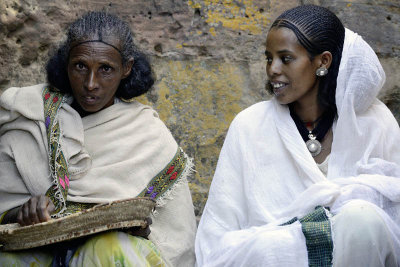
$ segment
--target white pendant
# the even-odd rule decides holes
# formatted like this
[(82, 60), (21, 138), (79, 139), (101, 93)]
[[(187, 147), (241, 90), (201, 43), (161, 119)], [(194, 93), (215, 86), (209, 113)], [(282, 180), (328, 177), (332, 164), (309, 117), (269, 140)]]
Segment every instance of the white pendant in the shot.
[(310, 133), (308, 137), (311, 139), (306, 142), (306, 146), (309, 151), (314, 158), (316, 156), (321, 153), (322, 147), (321, 143), (317, 140), (316, 139), (313, 134)]

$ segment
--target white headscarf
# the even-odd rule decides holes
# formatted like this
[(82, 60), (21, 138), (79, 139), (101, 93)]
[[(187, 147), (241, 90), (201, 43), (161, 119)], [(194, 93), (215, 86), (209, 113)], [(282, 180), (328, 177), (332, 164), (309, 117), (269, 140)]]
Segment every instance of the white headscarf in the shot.
[(375, 53), (362, 37), (346, 28), (344, 46), (337, 80), (336, 101), (338, 112), (338, 118), (335, 129), (331, 156), (328, 177), (355, 175), (362, 173), (368, 173), (381, 174), (400, 177), (399, 167), (392, 164), (400, 162), (400, 151), (396, 148), (399, 144), (394, 140), (399, 140), (399, 127), (393, 116), (384, 104), (376, 98), (385, 81), (385, 73)]

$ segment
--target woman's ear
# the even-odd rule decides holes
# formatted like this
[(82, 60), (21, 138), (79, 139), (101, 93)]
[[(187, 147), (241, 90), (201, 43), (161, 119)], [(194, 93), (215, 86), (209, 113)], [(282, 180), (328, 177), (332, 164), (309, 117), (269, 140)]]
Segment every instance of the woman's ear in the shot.
[(330, 66), (332, 62), (332, 54), (328, 51), (324, 51), (324, 52), (320, 54), (320, 59), (321, 65), (318, 67), (323, 67), (323, 66), (328, 69), (329, 69)]
[(126, 78), (127, 77), (128, 77), (131, 72), (134, 61), (133, 57), (132, 59), (131, 57), (123, 66), (123, 74), (122, 79)]

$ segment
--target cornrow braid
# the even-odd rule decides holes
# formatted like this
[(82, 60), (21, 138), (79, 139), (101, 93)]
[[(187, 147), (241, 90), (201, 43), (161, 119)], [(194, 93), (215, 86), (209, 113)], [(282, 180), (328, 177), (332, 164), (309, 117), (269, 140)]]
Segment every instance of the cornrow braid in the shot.
[(71, 50), (71, 43), (78, 43), (93, 40), (101, 41), (107, 43), (106, 39), (116, 37), (120, 40), (122, 49), (120, 52), (116, 47), (116, 49), (121, 53), (124, 64), (128, 60), (130, 56), (134, 55), (136, 49), (133, 45), (133, 40), (131, 30), (127, 24), (115, 16), (104, 12), (90, 12), (70, 25), (67, 37), (67, 44)]
[(337, 115), (337, 110), (335, 98), (338, 72), (343, 48), (345, 30), (343, 25), (336, 15), (324, 7), (313, 5), (303, 5), (288, 10), (281, 14), (272, 24), (271, 29), (275, 27), (285, 27), (291, 29), (296, 36), (299, 42), (307, 51), (311, 59), (325, 51), (329, 51), (332, 55), (332, 62), (327, 75), (319, 78), (320, 80), (318, 94), (318, 100), (321, 106)]
[[(59, 90), (66, 93), (72, 93), (67, 72), (67, 68), (69, 53), (72, 48), (82, 43), (97, 41), (107, 44), (117, 50), (121, 55), (123, 64), (126, 64), (130, 59), (134, 60), (133, 66), (129, 76), (121, 81), (115, 96), (122, 98), (127, 99), (144, 94), (149, 90), (154, 83), (151, 67), (145, 55), (138, 51), (133, 42), (133, 35), (128, 24), (117, 17), (111, 14), (104, 12), (89, 12), (78, 19), (69, 26), (67, 33), (67, 40), (59, 47), (57, 51), (49, 60), (46, 66), (47, 76), (48, 82)], [(121, 45), (120, 49), (110, 44), (110, 40), (113, 41), (117, 40)]]

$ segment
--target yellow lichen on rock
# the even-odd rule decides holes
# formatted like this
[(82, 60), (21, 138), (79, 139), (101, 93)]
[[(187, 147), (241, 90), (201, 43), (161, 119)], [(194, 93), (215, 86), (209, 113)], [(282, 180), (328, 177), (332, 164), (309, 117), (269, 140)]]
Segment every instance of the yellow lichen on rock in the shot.
[[(151, 104), (158, 112), (161, 118), (168, 126), (179, 143), (188, 154), (193, 157), (196, 168), (195, 180), (190, 186), (193, 194), (194, 204), (203, 205), (205, 191), (209, 187), (218, 157), (220, 149), (228, 127), (235, 115), (240, 112), (243, 108), (240, 104), (245, 86), (243, 70), (237, 65), (225, 62), (189, 61), (170, 61), (166, 63), (161, 63), (158, 70), (163, 76), (159, 77), (154, 89), (158, 97), (156, 102)], [(138, 101), (146, 104), (150, 104), (146, 96), (141, 96)], [(190, 154), (191, 150), (196, 154)]]
[(252, 34), (256, 35), (260, 35), (269, 22), (267, 15), (263, 10), (253, 4), (253, 1), (247, 0), (239, 0), (235, 1), (229, 0), (205, 0), (203, 1), (188, 1), (188, 5), (192, 8), (202, 8), (207, 15), (206, 21), (209, 25), (214, 26), (221, 25), (226, 28), (237, 31), (247, 31)]
[[(219, 135), (226, 130), (235, 113), (241, 110), (238, 102), (242, 95), (243, 81), (237, 66), (227, 63), (223, 63), (212, 66), (204, 62), (178, 61), (170, 61), (167, 66), (168, 72), (164, 72), (162, 77), (156, 85), (156, 88), (159, 99), (155, 105), (160, 114), (161, 119), (168, 123), (175, 121), (174, 116), (174, 111), (182, 110), (187, 110), (185, 116), (188, 124), (193, 124), (190, 128), (193, 133), (193, 130), (216, 129), (216, 134)], [(214, 143), (216, 137), (211, 137), (213, 140), (202, 139), (202, 144)], [(202, 119), (200, 125), (196, 119)], [(197, 99), (202, 99), (201, 103)]]

